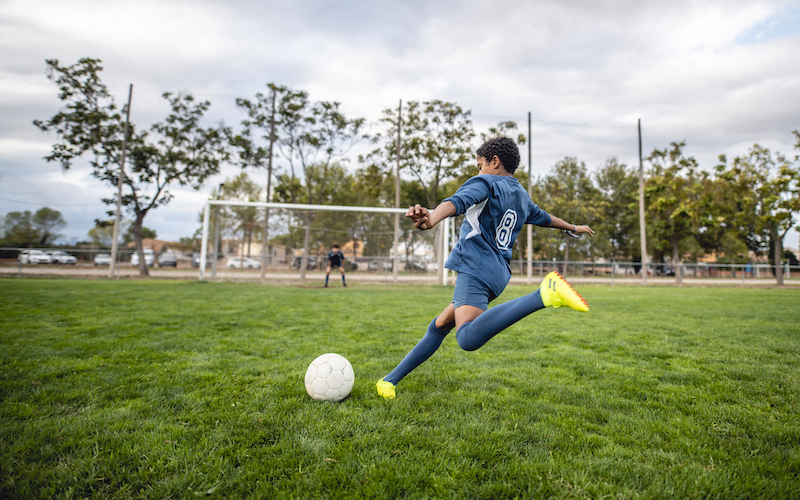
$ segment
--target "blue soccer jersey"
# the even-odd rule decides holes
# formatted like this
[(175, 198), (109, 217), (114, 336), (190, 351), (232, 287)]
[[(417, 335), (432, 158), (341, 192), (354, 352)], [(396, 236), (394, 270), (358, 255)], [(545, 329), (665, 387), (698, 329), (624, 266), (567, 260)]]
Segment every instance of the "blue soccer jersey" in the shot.
[(450, 254), (445, 264), (446, 268), (472, 276), (485, 284), (497, 297), (501, 294), (511, 278), (510, 262), (514, 243), (524, 224), (534, 224), (540, 226), (549, 226), (551, 222), (550, 215), (535, 204), (516, 178), (512, 176), (478, 175), (470, 179), (461, 186), (454, 195), (444, 200), (452, 202), (456, 209), (456, 215), (466, 214), (457, 245)]

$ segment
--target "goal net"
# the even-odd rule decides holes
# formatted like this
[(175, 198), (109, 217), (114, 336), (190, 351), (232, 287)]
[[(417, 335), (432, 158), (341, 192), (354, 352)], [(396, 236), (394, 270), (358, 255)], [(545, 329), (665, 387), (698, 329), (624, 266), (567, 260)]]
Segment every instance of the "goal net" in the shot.
[[(328, 262), (328, 254), (336, 244), (345, 257), (345, 269), (349, 272), (386, 276), (426, 275), (432, 277), (440, 276), (441, 256), (449, 252), (450, 224), (441, 224), (433, 231), (421, 231), (416, 229), (410, 219), (403, 217), (407, 209), (228, 201), (209, 200), (204, 209), (201, 253), (199, 267), (201, 282), (206, 276), (208, 263), (214, 263), (213, 269), (261, 269), (262, 273), (298, 273), (304, 278), (307, 273), (324, 272)], [(264, 244), (264, 220), (269, 220), (266, 227), (267, 245)], [(395, 236), (396, 218), (398, 226)]]

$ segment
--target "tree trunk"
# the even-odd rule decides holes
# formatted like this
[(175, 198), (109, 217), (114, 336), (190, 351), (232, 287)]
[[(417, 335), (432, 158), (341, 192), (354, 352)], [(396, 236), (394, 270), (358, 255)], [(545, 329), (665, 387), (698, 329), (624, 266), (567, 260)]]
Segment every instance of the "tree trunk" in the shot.
[(682, 274), (678, 243), (677, 239), (673, 238), (672, 245), (672, 264), (675, 275), (675, 283), (680, 286), (682, 283)]
[(142, 237), (142, 230), (144, 215), (144, 213), (137, 213), (134, 225), (134, 232), (135, 248), (139, 258), (139, 268), (140, 276), (149, 276), (149, 273), (144, 255)]
[(253, 228), (249, 224), (247, 234), (248, 234), (247, 243), (247, 256), (250, 257), (251, 255), (251, 246), (253, 234)]
[(311, 222), (311, 217), (306, 217), (302, 216), (300, 217), (305, 223), (303, 246), (303, 254), (301, 258), (300, 267), (301, 267), (300, 272), (301, 281), (305, 282), (308, 262), (310, 255), (310, 244)]
[(562, 275), (567, 278), (567, 272), (570, 255), (570, 237), (566, 237), (565, 242), (565, 246), (564, 263), (562, 271)]
[(783, 252), (782, 239), (780, 236), (776, 227), (771, 227), (770, 231), (774, 244), (774, 262), (776, 273), (775, 272), (777, 286), (784, 286), (782, 260)]

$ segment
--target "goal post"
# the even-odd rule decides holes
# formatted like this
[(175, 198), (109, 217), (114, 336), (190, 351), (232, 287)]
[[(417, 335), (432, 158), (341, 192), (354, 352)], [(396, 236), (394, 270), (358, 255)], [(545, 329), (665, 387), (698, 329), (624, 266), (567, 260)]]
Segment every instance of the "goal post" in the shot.
[[(409, 218), (402, 217), (408, 209), (354, 206), (277, 203), (271, 202), (247, 202), (224, 200), (208, 200), (204, 205), (199, 270), (199, 281), (206, 281), (206, 264), (209, 260), (209, 235), (219, 228), (212, 226), (213, 207), (219, 211), (219, 226), (224, 227), (223, 236), (229, 243), (225, 250), (231, 250), (231, 245), (238, 246), (234, 253), (243, 258), (251, 255), (264, 266), (268, 265), (274, 270), (299, 271), (302, 279), (307, 270), (324, 270), (327, 264), (326, 258), (332, 244), (338, 244), (350, 266), (356, 265), (359, 271), (388, 274), (396, 283), (398, 269), (407, 274), (437, 274), (450, 247), (450, 235), (445, 224), (441, 224), (433, 231), (418, 231)], [(260, 249), (261, 239), (254, 235), (263, 228), (263, 214), (265, 208), (270, 208), (268, 254)], [(442, 247), (434, 248), (434, 231), (442, 232)], [(400, 219), (399, 228), (395, 232), (395, 219)], [(447, 284), (446, 271), (442, 283)], [(248, 217), (262, 217), (260, 221)], [(220, 259), (216, 252), (212, 258)]]

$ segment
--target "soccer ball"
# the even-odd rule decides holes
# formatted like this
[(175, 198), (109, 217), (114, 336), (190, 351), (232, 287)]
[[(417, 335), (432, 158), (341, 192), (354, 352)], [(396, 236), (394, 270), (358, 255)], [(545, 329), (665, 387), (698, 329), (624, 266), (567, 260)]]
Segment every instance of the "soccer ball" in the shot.
[(311, 362), (305, 374), (305, 386), (309, 396), (317, 400), (340, 401), (347, 397), (351, 391), (354, 384), (355, 377), (353, 368), (347, 359), (338, 354), (328, 353), (320, 356)]

